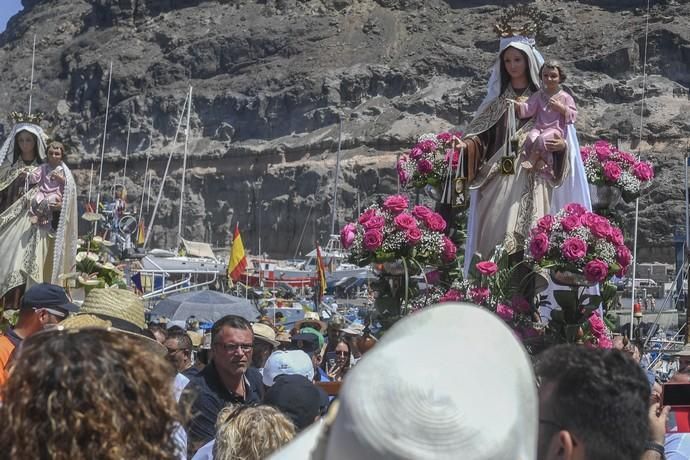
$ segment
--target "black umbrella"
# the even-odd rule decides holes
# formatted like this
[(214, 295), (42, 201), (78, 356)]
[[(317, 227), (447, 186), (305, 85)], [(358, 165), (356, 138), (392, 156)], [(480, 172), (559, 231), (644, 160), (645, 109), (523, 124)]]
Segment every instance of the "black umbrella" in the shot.
[(191, 316), (195, 316), (199, 321), (214, 322), (223, 317), (230, 314), (241, 316), (249, 321), (254, 321), (259, 317), (259, 313), (255, 306), (249, 300), (215, 291), (205, 290), (173, 295), (158, 302), (153, 308), (151, 313), (160, 316), (165, 316), (173, 320), (180, 320), (185, 321)]

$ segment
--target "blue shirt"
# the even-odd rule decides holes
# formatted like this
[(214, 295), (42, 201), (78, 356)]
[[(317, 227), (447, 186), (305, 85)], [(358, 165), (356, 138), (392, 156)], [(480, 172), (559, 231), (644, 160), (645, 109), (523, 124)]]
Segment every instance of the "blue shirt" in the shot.
[(685, 460), (690, 459), (690, 433), (671, 433), (673, 434), (666, 434), (664, 447), (665, 449), (665, 456), (666, 460)]

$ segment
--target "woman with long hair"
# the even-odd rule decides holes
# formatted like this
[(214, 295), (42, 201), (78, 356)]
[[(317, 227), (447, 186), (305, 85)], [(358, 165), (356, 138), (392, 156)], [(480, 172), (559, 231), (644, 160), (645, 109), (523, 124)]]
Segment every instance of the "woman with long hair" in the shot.
[(163, 355), (154, 353), (144, 339), (129, 334), (93, 328), (78, 330), (51, 330), (32, 335), (24, 341), (1, 397), (0, 415), (3, 425), (0, 429), (0, 451), (6, 459), (39, 459), (62, 460), (99, 459), (115, 460), (141, 458), (158, 460), (179, 459), (180, 449), (174, 440), (174, 431), (183, 422), (173, 392), (174, 371)]

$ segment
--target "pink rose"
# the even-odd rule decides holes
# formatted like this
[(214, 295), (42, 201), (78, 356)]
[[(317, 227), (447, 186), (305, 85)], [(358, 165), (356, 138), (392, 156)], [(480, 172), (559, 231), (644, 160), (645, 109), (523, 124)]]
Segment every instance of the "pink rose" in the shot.
[(426, 206), (417, 205), (412, 209), (412, 214), (416, 217), (420, 219), (424, 219), (432, 213), (434, 212)]
[(654, 173), (653, 169), (650, 164), (646, 162), (641, 161), (633, 166), (633, 173), (639, 180), (644, 181), (649, 181), (654, 177)]
[(495, 275), (498, 271), (498, 266), (494, 262), (488, 261), (483, 261), (476, 264), (475, 266), (480, 273), (485, 276), (491, 276)]
[(624, 245), (624, 237), (623, 233), (618, 227), (612, 226), (611, 227), (610, 232), (608, 236), (608, 240), (612, 243), (617, 246), (621, 246)]
[(591, 212), (588, 211), (586, 212), (580, 216), (581, 222), (584, 225), (589, 228), (591, 228), (598, 219), (600, 216)]
[(457, 249), (455, 245), (451, 239), (444, 235), (443, 238), (443, 248), (441, 256), (443, 262), (448, 263), (452, 262), (456, 259)]
[(570, 261), (577, 261), (583, 258), (586, 254), (587, 250), (587, 246), (586, 242), (579, 238), (575, 237), (571, 237), (566, 239), (562, 245), (561, 250), (564, 257)]
[(409, 153), (409, 157), (414, 160), (416, 160), (420, 158), (423, 154), (424, 153), (421, 148), (420, 148), (416, 146), (411, 149)]
[(616, 154), (621, 160), (631, 166), (634, 166), (638, 161), (635, 157), (635, 156), (627, 152), (620, 151)]
[(581, 216), (587, 212), (587, 210), (585, 207), (578, 203), (573, 202), (566, 205), (564, 209), (565, 209), (567, 215)]
[(377, 229), (382, 229), (385, 225), (385, 218), (380, 215), (374, 215), (361, 225), (367, 230)]
[(616, 260), (622, 267), (624, 270), (632, 261), (632, 255), (629, 249), (625, 245), (621, 245), (616, 248)]
[(598, 283), (602, 282), (607, 278), (608, 274), (608, 264), (600, 259), (594, 259), (586, 264), (584, 268), (584, 274), (588, 281)]
[(377, 215), (377, 211), (378, 210), (372, 208), (368, 209), (359, 216), (358, 221), (362, 225), (366, 222), (372, 217)]
[(378, 249), (381, 245), (383, 241), (383, 235), (380, 230), (374, 229), (365, 232), (363, 239), (363, 248), (369, 251), (374, 251)]
[(521, 295), (514, 295), (511, 300), (511, 304), (514, 310), (523, 313), (529, 313), (531, 309), (530, 303)]
[(464, 300), (464, 296), (463, 296), (462, 292), (459, 291), (455, 289), (450, 289), (439, 299), (439, 303), (447, 302), (460, 301)]
[(606, 335), (597, 339), (597, 346), (601, 349), (612, 349), (613, 347), (613, 343), (611, 339)]
[(407, 210), (409, 203), (408, 199), (402, 195), (394, 195), (387, 197), (383, 204), (383, 208), (394, 214), (397, 214), (405, 210)]
[(612, 146), (607, 142), (602, 140), (598, 140), (594, 145), (594, 150), (598, 157), (601, 162), (607, 160), (612, 153)]
[(419, 228), (415, 227), (414, 228), (410, 228), (405, 230), (405, 234), (407, 242), (411, 245), (415, 245), (419, 243), (421, 241), (423, 234), (422, 232)]
[(606, 334), (606, 327), (601, 317), (597, 313), (593, 313), (589, 316), (588, 321), (592, 335), (598, 338), (602, 335)]
[(490, 293), (489, 288), (478, 287), (480, 288), (473, 288), (469, 290), (469, 297), (473, 303), (481, 305), (489, 299)]
[(514, 313), (510, 306), (503, 304), (498, 304), (496, 308), (496, 313), (499, 317), (505, 321), (510, 321), (513, 319)]
[(589, 228), (594, 236), (598, 238), (608, 238), (611, 231), (611, 226), (609, 221), (605, 218), (597, 216), (600, 217), (595, 220)]
[(340, 234), (340, 238), (341, 244), (344, 249), (349, 249), (354, 241), (356, 233), (356, 226), (352, 223), (347, 223), (341, 230)]
[(538, 261), (542, 259), (547, 253), (549, 249), (549, 239), (545, 233), (538, 233), (532, 237), (529, 247), (530, 252), (533, 257)]
[(421, 149), (424, 153), (428, 153), (432, 152), (437, 148), (437, 144), (435, 141), (431, 140), (426, 140), (417, 144), (417, 147), (421, 148)]
[(452, 138), (452, 134), (448, 132), (444, 132), (437, 134), (436, 139), (444, 143), (448, 143)]
[(443, 232), (446, 227), (446, 222), (440, 214), (433, 212), (432, 211), (429, 215), (424, 218), (425, 223), (428, 228), (433, 231), (438, 232)]
[(456, 167), (459, 161), (459, 153), (457, 150), (451, 149), (446, 149), (445, 157), (444, 158), (445, 164), (448, 164), (449, 160), (450, 162), (452, 156), (452, 167)]
[(417, 164), (417, 169), (419, 173), (425, 174), (429, 173), (433, 171), (433, 166), (432, 162), (426, 159), (421, 159)]
[(622, 173), (621, 167), (616, 163), (612, 161), (606, 161), (603, 165), (603, 174), (605, 179), (612, 182), (616, 182), (620, 177)]
[(404, 230), (415, 229), (417, 228), (417, 222), (415, 218), (411, 214), (403, 212), (394, 217), (393, 221), (397, 228)]
[(582, 226), (579, 216), (573, 215), (569, 215), (561, 220), (561, 225), (564, 231), (570, 232)]
[(585, 163), (592, 152), (592, 148), (588, 146), (583, 146), (585, 147), (581, 147), (580, 152), (583, 163)]
[(537, 228), (542, 231), (547, 233), (551, 231), (552, 228), (555, 221), (554, 217), (551, 215), (547, 214), (541, 218), (537, 221)]

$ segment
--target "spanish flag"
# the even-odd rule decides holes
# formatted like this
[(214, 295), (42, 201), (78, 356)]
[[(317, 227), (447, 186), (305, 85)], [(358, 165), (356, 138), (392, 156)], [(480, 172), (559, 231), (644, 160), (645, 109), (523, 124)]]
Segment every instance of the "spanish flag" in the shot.
[(143, 220), (139, 222), (137, 233), (137, 245), (139, 246), (143, 246), (145, 241), (145, 229), (144, 225)]
[(316, 267), (317, 271), (316, 275), (317, 279), (318, 287), (317, 287), (319, 295), (319, 304), (320, 302), (320, 298), (324, 296), (327, 287), (325, 270), (322, 257), (321, 255), (320, 248), (317, 243), (316, 248)]
[(230, 262), (228, 265), (228, 277), (236, 282), (240, 279), (247, 266), (247, 261), (240, 233), (238, 224), (236, 224), (230, 255)]

